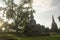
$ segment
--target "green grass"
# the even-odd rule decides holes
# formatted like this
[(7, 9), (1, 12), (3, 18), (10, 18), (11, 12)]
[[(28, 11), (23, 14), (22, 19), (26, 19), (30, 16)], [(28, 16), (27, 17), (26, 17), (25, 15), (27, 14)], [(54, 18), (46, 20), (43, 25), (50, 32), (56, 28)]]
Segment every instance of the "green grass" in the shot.
[(17, 40), (60, 40), (60, 35), (50, 35), (52, 36), (48, 36), (36, 37), (19, 37), (19, 39)]
[(34, 37), (25, 37), (27, 36), (17, 37), (16, 36), (9, 34), (0, 34), (0, 38), (5, 37), (10, 38), (14, 38), (18, 40), (60, 40), (60, 35), (54, 35), (46, 36)]

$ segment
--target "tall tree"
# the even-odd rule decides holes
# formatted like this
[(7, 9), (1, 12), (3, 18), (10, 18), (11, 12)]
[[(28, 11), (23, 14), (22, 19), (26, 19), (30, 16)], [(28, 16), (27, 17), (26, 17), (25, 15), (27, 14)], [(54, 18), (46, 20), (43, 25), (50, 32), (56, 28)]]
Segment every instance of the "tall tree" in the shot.
[(21, 0), (18, 6), (16, 3), (15, 5), (14, 0), (2, 0), (5, 2), (6, 6), (7, 7), (3, 9), (5, 9), (4, 12), (5, 14), (6, 12), (6, 18), (8, 19), (12, 19), (14, 22), (16, 30), (17, 33), (18, 31), (18, 29), (22, 29), (23, 27), (23, 30), (27, 21), (28, 23), (31, 18), (30, 17), (33, 13), (34, 12), (35, 12), (32, 7), (32, 0)]

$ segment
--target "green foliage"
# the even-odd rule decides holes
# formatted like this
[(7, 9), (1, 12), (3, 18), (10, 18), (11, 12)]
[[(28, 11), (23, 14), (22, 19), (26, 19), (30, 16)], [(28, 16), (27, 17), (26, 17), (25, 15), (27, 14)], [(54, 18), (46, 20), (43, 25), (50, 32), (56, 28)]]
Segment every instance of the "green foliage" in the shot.
[[(4, 3), (5, 3), (6, 6), (5, 8), (0, 8), (0, 10), (4, 10), (4, 14), (6, 14), (6, 18), (9, 20), (12, 19), (14, 22), (13, 22), (14, 26), (10, 24), (8, 25), (10, 29), (11, 27), (12, 26), (12, 28), (14, 27), (16, 29), (16, 31), (18, 31), (18, 29), (21, 29), (20, 27), (22, 27), (24, 29), (25, 26), (26, 24), (26, 22), (29, 22), (30, 20), (29, 19), (32, 19), (30, 18), (31, 14), (33, 14), (35, 12), (34, 9), (32, 8), (32, 0), (22, 0), (19, 2), (19, 5), (14, 3), (14, 0), (3, 0)], [(28, 5), (27, 5), (28, 4)], [(6, 25), (7, 26), (7, 25)], [(10, 25), (11, 25), (11, 26)], [(15, 27), (14, 27), (15, 26)]]
[[(8, 9), (6, 13), (8, 19), (11, 18), (13, 18), (15, 13), (16, 12), (11, 9)], [(13, 13), (12, 14), (12, 12), (13, 12)]]
[(45, 28), (45, 32), (48, 33), (50, 32), (50, 30), (47, 26), (47, 28)]
[(58, 18), (60, 22), (60, 15)]

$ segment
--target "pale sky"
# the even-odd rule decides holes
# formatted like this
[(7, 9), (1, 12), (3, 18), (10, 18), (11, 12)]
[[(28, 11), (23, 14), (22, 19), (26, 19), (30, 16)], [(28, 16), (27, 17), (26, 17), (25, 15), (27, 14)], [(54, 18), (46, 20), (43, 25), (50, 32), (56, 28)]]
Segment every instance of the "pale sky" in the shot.
[(42, 25), (46, 25), (44, 26), (47, 27), (51, 28), (52, 19), (52, 15), (54, 15), (56, 23), (57, 23), (58, 27), (60, 26), (59, 24), (60, 24), (58, 20), (58, 16), (60, 16), (60, 0), (34, 0), (34, 1), (33, 5), (34, 4), (33, 8), (35, 9), (36, 13), (34, 15), (35, 19), (37, 22), (38, 23)]
[[(54, 15), (56, 23), (57, 23), (57, 24), (59, 28), (60, 24), (59, 26), (60, 22), (58, 20), (58, 16), (60, 16), (60, 0), (33, 0), (33, 8), (35, 9), (36, 13), (34, 13), (34, 19), (36, 20), (37, 24), (40, 23), (38, 24), (45, 25), (45, 27), (47, 27), (51, 28), (52, 18), (52, 13)], [(19, 1), (18, 0), (14, 0), (16, 1), (14, 2), (18, 4)], [(0, 1), (0, 7), (3, 6), (1, 2), (1, 0)]]

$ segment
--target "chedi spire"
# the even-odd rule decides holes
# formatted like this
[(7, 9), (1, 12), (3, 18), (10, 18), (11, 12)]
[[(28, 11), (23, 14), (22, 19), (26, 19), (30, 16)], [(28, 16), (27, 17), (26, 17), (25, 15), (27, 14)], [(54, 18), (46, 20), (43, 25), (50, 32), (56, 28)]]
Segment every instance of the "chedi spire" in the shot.
[(52, 19), (51, 30), (53, 32), (58, 32), (58, 28), (56, 23), (54, 19), (54, 16), (52, 14)]

